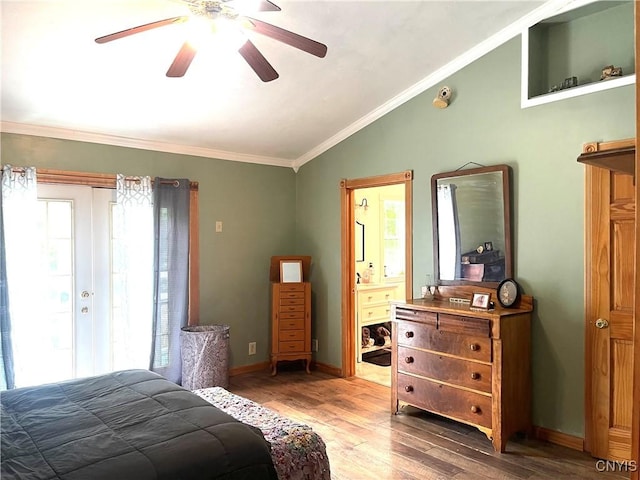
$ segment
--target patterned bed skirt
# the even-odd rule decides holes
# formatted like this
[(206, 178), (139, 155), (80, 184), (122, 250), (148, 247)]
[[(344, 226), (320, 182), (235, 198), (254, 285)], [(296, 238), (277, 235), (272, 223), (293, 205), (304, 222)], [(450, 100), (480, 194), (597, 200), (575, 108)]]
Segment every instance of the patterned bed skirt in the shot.
[(265, 438), (271, 445), (271, 454), (278, 476), (279, 480), (331, 480), (330, 468), (325, 444), (319, 435), (314, 432), (311, 427), (293, 421), (250, 400), (232, 393), (220, 387), (201, 388), (193, 392), (235, 418), (245, 423), (255, 426), (262, 431)]

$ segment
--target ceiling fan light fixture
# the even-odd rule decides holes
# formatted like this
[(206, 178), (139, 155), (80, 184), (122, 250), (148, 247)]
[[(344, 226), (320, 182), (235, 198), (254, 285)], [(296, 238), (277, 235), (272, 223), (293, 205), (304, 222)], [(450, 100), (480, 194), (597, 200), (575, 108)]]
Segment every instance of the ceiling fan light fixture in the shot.
[(201, 17), (191, 17), (185, 27), (187, 41), (195, 48), (199, 48), (203, 45), (210, 41), (214, 32), (214, 27), (212, 22)]
[(247, 38), (243, 30), (236, 21), (225, 18), (219, 18), (213, 22), (212, 31), (216, 45), (224, 49), (237, 50), (246, 42)]
[(211, 20), (215, 20), (219, 18), (227, 18), (234, 19), (239, 16), (237, 9), (232, 6), (226, 5), (230, 0), (215, 0), (211, 1), (205, 0), (182, 0), (189, 8), (193, 15), (202, 18), (206, 18)]
[[(179, 0), (189, 7), (192, 14), (160, 20), (96, 38), (96, 43), (104, 43), (175, 23), (189, 22), (187, 38), (178, 52), (166, 75), (170, 77), (181, 77), (185, 75), (200, 46), (206, 47), (212, 45), (220, 51), (237, 51), (241, 55), (262, 81), (267, 82), (277, 79), (278, 75), (274, 68), (250, 40), (245, 35), (245, 31), (251, 31), (288, 45), (323, 59), (328, 51), (326, 45), (288, 30), (276, 26), (238, 13), (232, 5), (243, 0)], [(269, 0), (244, 0), (247, 8), (253, 8), (257, 11), (280, 11), (280, 8)], [(249, 1), (254, 1), (251, 7)]]

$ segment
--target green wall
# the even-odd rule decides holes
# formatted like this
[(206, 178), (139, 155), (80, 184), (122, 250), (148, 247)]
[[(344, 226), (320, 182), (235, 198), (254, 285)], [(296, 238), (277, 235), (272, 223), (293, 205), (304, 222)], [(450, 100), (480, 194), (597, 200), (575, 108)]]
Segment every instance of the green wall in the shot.
[[(517, 37), (442, 82), (455, 90), (448, 109), (435, 109), (431, 103), (440, 85), (426, 91), (305, 165), (296, 174), (290, 169), (11, 134), (1, 134), (2, 163), (98, 172), (187, 177), (200, 183), (201, 313), (202, 323), (223, 323), (231, 325), (232, 366), (251, 365), (268, 360), (269, 318), (268, 266), (271, 255), (298, 253), (312, 255), (314, 337), (320, 341), (316, 361), (341, 366), (341, 282), (339, 181), (407, 170), (414, 171), (414, 294), (419, 294), (419, 287), (426, 274), (432, 272), (430, 177), (436, 173), (453, 170), (471, 161), (486, 165), (507, 163), (513, 168), (514, 246), (516, 279), (535, 300), (533, 329), (534, 424), (578, 436), (583, 436), (584, 398), (584, 265), (584, 166), (575, 162), (584, 142), (635, 137), (635, 88), (629, 86), (526, 109), (520, 109), (520, 41)], [(258, 341), (258, 352), (254, 358), (247, 355), (247, 342)], [(223, 234), (214, 234), (215, 220), (224, 221)]]
[[(526, 109), (520, 109), (520, 37), (510, 41), (468, 66), (437, 86), (401, 106), (300, 168), (297, 177), (297, 249), (313, 256), (314, 334), (319, 340), (318, 362), (341, 366), (341, 291), (339, 181), (408, 170), (414, 171), (413, 240), (414, 295), (419, 295), (419, 287), (426, 274), (432, 272), (430, 177), (436, 173), (454, 170), (471, 161), (486, 165), (507, 163), (513, 170), (513, 183), (515, 276), (526, 292), (536, 298), (532, 331), (533, 353), (533, 420), (536, 425), (583, 437), (584, 412), (584, 166), (576, 161), (583, 144), (590, 141), (630, 138), (635, 137), (635, 86), (624, 87)], [(443, 110), (435, 109), (431, 103), (439, 87), (445, 84), (453, 88), (454, 94), (449, 107)]]
[[(295, 249), (295, 174), (292, 169), (196, 157), (71, 141), (3, 133), (1, 137), (2, 164), (91, 172), (188, 178), (199, 183), (200, 231), (200, 317), (203, 324), (226, 324), (230, 326), (231, 366), (239, 366), (268, 361), (270, 345), (269, 259), (273, 255), (291, 254)], [(258, 342), (256, 356), (248, 356), (248, 343), (252, 341)], [(215, 233), (215, 223), (218, 219), (223, 222), (223, 233)]]

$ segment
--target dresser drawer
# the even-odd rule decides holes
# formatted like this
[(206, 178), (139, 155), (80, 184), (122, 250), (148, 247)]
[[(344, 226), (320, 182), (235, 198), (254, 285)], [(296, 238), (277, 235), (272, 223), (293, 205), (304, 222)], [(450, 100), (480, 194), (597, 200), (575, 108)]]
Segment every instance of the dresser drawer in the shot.
[(288, 312), (304, 312), (304, 308), (305, 308), (304, 304), (296, 305), (283, 305), (281, 304), (279, 308), (279, 312), (281, 313)]
[(304, 330), (304, 319), (281, 319), (279, 323), (279, 330), (288, 330), (297, 329)]
[(282, 291), (280, 294), (280, 304), (282, 305), (285, 300), (289, 299), (303, 299), (304, 301), (304, 292), (302, 291)]
[(397, 365), (398, 371), (409, 373), (422, 376), (488, 393), (491, 393), (492, 386), (491, 379), (491, 365), (484, 364), (415, 349), (399, 346), (397, 350), (398, 360)]
[(369, 325), (367, 324), (386, 322), (391, 320), (390, 315), (390, 311), (391, 307), (388, 305), (379, 305), (377, 306), (365, 307), (361, 309), (361, 314), (360, 323), (363, 325)]
[(414, 406), (458, 420), (488, 428), (492, 428), (491, 396), (460, 389), (401, 373), (398, 373), (397, 387), (398, 391), (398, 400), (408, 403)]
[(282, 293), (296, 292), (300, 292), (304, 293), (305, 285), (304, 283), (281, 283), (279, 286), (281, 294)]
[(304, 295), (300, 295), (294, 292), (292, 292), (285, 297), (281, 297), (279, 302), (280, 306), (297, 305), (304, 305), (305, 302)]
[(278, 312), (279, 319), (282, 320), (291, 320), (304, 319), (304, 316), (305, 312), (303, 311), (292, 311), (290, 312)]
[(394, 298), (393, 291), (395, 290), (395, 286), (393, 289), (387, 289), (366, 291), (359, 291), (358, 293), (361, 304), (364, 305), (374, 303), (388, 302)]
[(437, 313), (411, 309), (407, 308), (397, 305), (395, 311), (395, 319), (400, 320), (405, 320), (418, 322), (435, 327), (436, 327), (438, 317)]
[(489, 337), (491, 334), (491, 320), (482, 318), (470, 317), (440, 313), (438, 316), (438, 329), (443, 331)]
[(279, 339), (281, 342), (298, 341), (303, 341), (305, 337), (304, 333), (304, 329), (296, 330), (291, 330), (281, 329), (279, 333)]
[(280, 353), (295, 353), (304, 351), (304, 341), (279, 341), (279, 349)]
[(398, 344), (411, 347), (446, 353), (474, 360), (486, 362), (491, 362), (492, 357), (491, 352), (491, 339), (487, 337), (482, 337), (459, 334), (440, 330), (434, 327), (415, 322), (399, 321), (396, 327), (398, 337)]

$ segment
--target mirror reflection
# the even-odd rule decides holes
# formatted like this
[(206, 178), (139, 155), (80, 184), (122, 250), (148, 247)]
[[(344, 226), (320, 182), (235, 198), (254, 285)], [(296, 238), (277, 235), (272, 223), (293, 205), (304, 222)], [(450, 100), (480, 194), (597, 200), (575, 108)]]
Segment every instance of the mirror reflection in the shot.
[(434, 253), (436, 278), (442, 284), (499, 282), (504, 279), (512, 276), (511, 259), (509, 201), (509, 167), (504, 165), (437, 174), (432, 177), (432, 192), (434, 227)]

